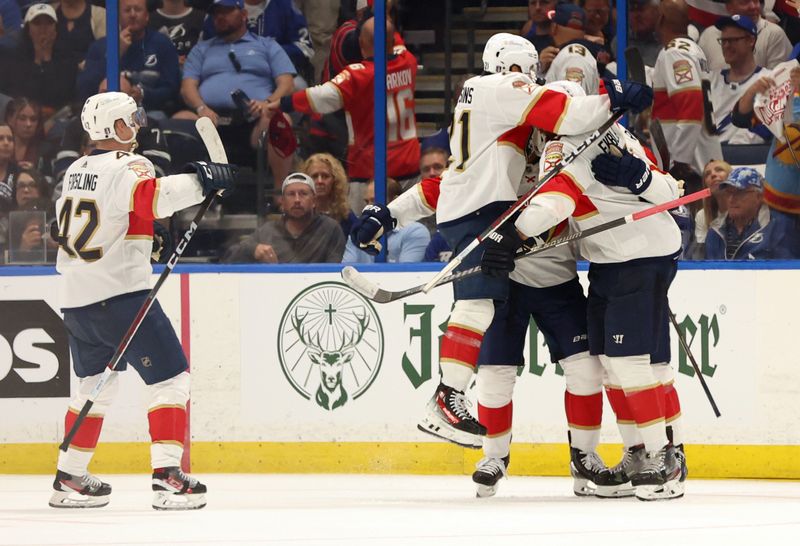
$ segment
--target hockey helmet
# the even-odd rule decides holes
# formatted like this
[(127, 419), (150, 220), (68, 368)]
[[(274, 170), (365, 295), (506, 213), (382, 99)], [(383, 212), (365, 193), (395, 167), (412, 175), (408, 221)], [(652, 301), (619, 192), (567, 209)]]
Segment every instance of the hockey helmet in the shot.
[(507, 33), (498, 33), (490, 37), (485, 46), (482, 57), (484, 66), (484, 72), (493, 73), (507, 73), (511, 71), (512, 66), (517, 65), (523, 73), (535, 79), (539, 63), (538, 53), (534, 45), (523, 37)]
[[(133, 98), (123, 92), (106, 92), (91, 96), (86, 100), (81, 113), (82, 126), (92, 140), (98, 141), (112, 138), (121, 143), (126, 144), (135, 140), (138, 129), (147, 125), (147, 119), (144, 109), (137, 106)], [(120, 139), (116, 132), (114, 125), (117, 119), (122, 120), (127, 126), (133, 130), (133, 136), (129, 139), (124, 141)]]

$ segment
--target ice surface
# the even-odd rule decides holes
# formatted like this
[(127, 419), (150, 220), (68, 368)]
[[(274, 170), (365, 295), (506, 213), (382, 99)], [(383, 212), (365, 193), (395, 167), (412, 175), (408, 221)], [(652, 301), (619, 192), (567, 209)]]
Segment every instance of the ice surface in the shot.
[(636, 544), (682, 546), (686, 544), (780, 546), (800, 543), (800, 483), (784, 481), (714, 481), (688, 480), (686, 497), (677, 501), (644, 503), (633, 499), (581, 499), (572, 495), (569, 478), (515, 477), (502, 481), (497, 497), (477, 500), (469, 476), (291, 475), (230, 475), (214, 474), (197, 476), (209, 486), (208, 507), (194, 512), (156, 512), (150, 508), (149, 475), (102, 475), (114, 488), (110, 505), (101, 509), (59, 510), (47, 507), (52, 478), (48, 476), (0, 476), (0, 544), (88, 545), (217, 544), (246, 545), (253, 544), (390, 546), (499, 545), (632, 545)]

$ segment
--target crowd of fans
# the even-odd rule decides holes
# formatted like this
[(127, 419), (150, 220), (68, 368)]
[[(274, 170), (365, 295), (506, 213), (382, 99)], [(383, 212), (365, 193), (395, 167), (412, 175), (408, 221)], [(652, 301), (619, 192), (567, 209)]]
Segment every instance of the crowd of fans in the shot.
[[(137, 151), (152, 161), (160, 175), (176, 172), (199, 148), (192, 121), (207, 116), (217, 125), (230, 161), (257, 171), (263, 157), (270, 182), (266, 198), (273, 211), (252, 234), (230, 237), (203, 254), (221, 262), (285, 263), (368, 262), (375, 259), (349, 242), (347, 236), (361, 208), (374, 200), (373, 163), (373, 82), (374, 26), (370, 0), (119, 0), (119, 88), (148, 110), (148, 126), (139, 132)], [(679, 0), (629, 0), (629, 44), (640, 50), (657, 97), (652, 111), (632, 121), (635, 132), (648, 140), (652, 119), (663, 124), (674, 175), (686, 181), (688, 191), (707, 185), (713, 194), (694, 209), (675, 212), (684, 233), (684, 260), (800, 259), (800, 67), (785, 64), (800, 55), (798, 14), (792, 3), (770, 0), (725, 0), (726, 17), (709, 19), (702, 2)], [(88, 96), (106, 90), (106, 10), (88, 0), (37, 3), (29, 0), (0, 0), (0, 263), (52, 263), (58, 246), (50, 233), (63, 174), (70, 163), (93, 149), (80, 124), (80, 107)], [(616, 72), (615, 5), (609, 0), (518, 0), (528, 5), (529, 21), (518, 31), (538, 47), (541, 78), (578, 80), (588, 93), (599, 93), (602, 79)], [(416, 133), (414, 93), (418, 60), (406, 49), (401, 33), (387, 20), (387, 175), (387, 198), (391, 200), (423, 177), (438, 176), (445, 170), (450, 153), (446, 127), (424, 140)], [(387, 233), (387, 262), (446, 261), (451, 254), (432, 221)], [(760, 113), (771, 108), (758, 98), (785, 79), (788, 91), (786, 112), (777, 122)], [(563, 59), (566, 48), (583, 57), (584, 66)], [(244, 213), (261, 209), (247, 193)]]

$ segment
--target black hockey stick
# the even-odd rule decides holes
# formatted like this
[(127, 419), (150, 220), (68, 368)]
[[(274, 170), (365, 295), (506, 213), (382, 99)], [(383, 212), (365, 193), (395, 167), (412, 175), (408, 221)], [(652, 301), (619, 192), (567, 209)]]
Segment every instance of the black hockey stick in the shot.
[[(98, 381), (92, 390), (69, 431), (67, 431), (59, 449), (64, 452), (68, 451), (69, 446), (92, 407), (97, 397), (105, 385), (116, 371), (116, 367), (151, 307), (159, 290), (173, 269), (195, 233), (199, 223), (212, 204), (217, 193), (211, 193), (204, 200), (191, 222), (189, 227), (178, 242), (175, 249), (167, 262), (164, 270), (147, 296)], [(212, 161), (226, 163), (227, 159), (222, 143), (213, 124), (209, 118), (203, 117), (196, 122), (197, 129), (205, 144)]]
[[(585, 230), (554, 239), (516, 257), (516, 259), (537, 254), (546, 250), (573, 242), (619, 226), (643, 219), (648, 217), (706, 197), (710, 195), (710, 190), (706, 188), (692, 194), (595, 226)], [(380, 288), (369, 280), (352, 266), (346, 266), (340, 273), (346, 284), (367, 298), (378, 303), (389, 303), (424, 291), (425, 285), (419, 285), (402, 291), (391, 291)], [(449, 283), (459, 279), (475, 275), (481, 272), (481, 266), (476, 266), (465, 270), (449, 274), (441, 278), (437, 285)]]
[(483, 240), (493, 235), (501, 225), (517, 212), (526, 207), (537, 191), (550, 180), (556, 176), (579, 156), (584, 151), (601, 138), (620, 118), (626, 114), (627, 110), (623, 109), (613, 113), (611, 117), (602, 125), (588, 136), (573, 152), (562, 158), (560, 162), (542, 178), (536, 186), (528, 191), (504, 212), (499, 217), (456, 256), (452, 258), (445, 267), (423, 286), (422, 291), (426, 293), (434, 287), (442, 283), (451, 272), (460, 265), (464, 258), (477, 248)]
[(720, 418), (721, 414), (717, 406), (708, 386), (694, 357), (685, 339), (675, 316), (671, 309), (668, 309), (670, 320), (677, 334), (681, 346), (687, 355), (692, 365), (704, 391), (711, 405), (716, 417)]

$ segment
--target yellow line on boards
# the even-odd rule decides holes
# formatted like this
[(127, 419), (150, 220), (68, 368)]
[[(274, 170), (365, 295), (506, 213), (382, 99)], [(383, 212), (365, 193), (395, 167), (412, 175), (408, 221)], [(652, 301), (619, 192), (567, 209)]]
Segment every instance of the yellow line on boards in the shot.
[[(192, 447), (192, 471), (196, 473), (364, 473), (387, 474), (471, 474), (482, 451), (461, 448), (447, 443), (361, 442), (328, 443), (321, 442), (193, 442)], [(690, 478), (733, 478), (800, 479), (800, 445), (688, 445), (686, 449)], [(513, 444), (510, 470), (513, 475), (568, 476), (569, 451), (565, 444)], [(57, 457), (57, 444), (0, 444), (0, 474), (54, 474)], [(100, 443), (91, 464), (91, 470), (96, 473), (150, 473), (149, 443)], [(616, 465), (621, 455), (621, 445), (601, 445), (598, 451), (608, 466)]]

